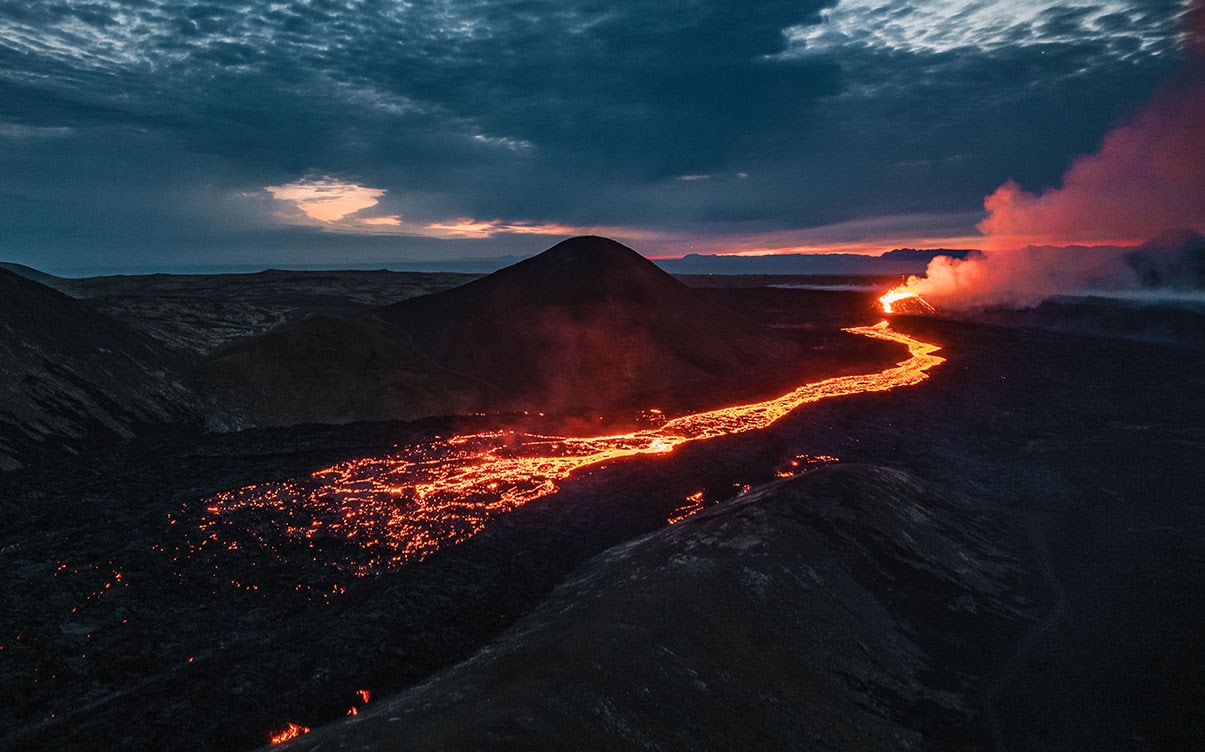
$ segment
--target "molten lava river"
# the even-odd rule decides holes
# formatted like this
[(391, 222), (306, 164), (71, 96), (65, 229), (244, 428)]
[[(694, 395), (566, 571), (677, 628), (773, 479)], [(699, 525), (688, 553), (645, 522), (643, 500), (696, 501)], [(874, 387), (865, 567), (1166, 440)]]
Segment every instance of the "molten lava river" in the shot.
[[(907, 346), (911, 357), (879, 373), (835, 377), (806, 384), (776, 399), (680, 416), (656, 426), (616, 436), (566, 437), (502, 431), (439, 438), (429, 443), (403, 447), (386, 456), (357, 459), (321, 469), (304, 478), (249, 486), (216, 494), (190, 507), (199, 517), (199, 535), (176, 554), (183, 557), (251, 549), (289, 558), (296, 557), (362, 577), (396, 568), (472, 537), (501, 515), (555, 491), (558, 483), (579, 469), (630, 456), (670, 452), (683, 443), (765, 428), (801, 405), (832, 397), (886, 390), (919, 383), (944, 359), (933, 354), (939, 348), (895, 331), (885, 322), (846, 331)], [(233, 582), (237, 586), (256, 590), (258, 586)]]

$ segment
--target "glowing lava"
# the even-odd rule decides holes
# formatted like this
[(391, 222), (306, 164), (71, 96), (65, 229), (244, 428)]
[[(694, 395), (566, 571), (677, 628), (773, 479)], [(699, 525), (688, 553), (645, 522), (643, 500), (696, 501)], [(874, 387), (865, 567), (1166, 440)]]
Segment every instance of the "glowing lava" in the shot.
[(885, 314), (917, 312), (934, 313), (935, 309), (930, 304), (917, 294), (900, 287), (889, 291), (878, 299)]
[(279, 745), (291, 740), (303, 734), (309, 733), (312, 730), (308, 727), (289, 722), (286, 727), (279, 732), (271, 735), (270, 740), (270, 745)]
[(292, 557), (363, 577), (392, 569), (474, 536), (498, 516), (555, 491), (558, 483), (575, 471), (626, 457), (669, 452), (683, 443), (762, 429), (804, 404), (832, 397), (887, 390), (916, 384), (945, 359), (933, 354), (939, 347), (891, 330), (886, 322), (846, 331), (907, 346), (910, 358), (878, 373), (834, 377), (806, 384), (776, 399), (681, 416), (631, 433), (593, 437), (567, 437), (496, 431), (437, 439), (429, 443), (407, 446), (390, 455), (352, 460), (313, 472), (308, 478), (254, 485), (217, 494), (200, 502), (199, 540), (180, 553), (186, 556), (246, 550), (270, 552), (283, 559)]

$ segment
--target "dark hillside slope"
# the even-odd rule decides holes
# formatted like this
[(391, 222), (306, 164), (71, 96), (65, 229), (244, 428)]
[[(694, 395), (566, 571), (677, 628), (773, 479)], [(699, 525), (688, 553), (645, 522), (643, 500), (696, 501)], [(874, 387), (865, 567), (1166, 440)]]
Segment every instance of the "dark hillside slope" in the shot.
[(249, 425), (400, 419), (477, 411), (561, 411), (612, 406), (638, 397), (723, 379), (788, 370), (802, 372), (806, 364), (805, 348), (786, 334), (746, 319), (677, 281), (631, 249), (605, 238), (585, 237), (566, 240), (542, 254), (452, 290), (410, 299), (354, 317), (312, 318), (236, 345), (212, 357), (206, 374), (215, 394)]
[(33, 461), (47, 452), (82, 451), (97, 441), (130, 436), (141, 425), (174, 421), (195, 415), (196, 403), (193, 394), (183, 381), (184, 363), (149, 337), (57, 291), (0, 268), (0, 436), (0, 469), (12, 469)]
[(1000, 523), (989, 524), (972, 504), (943, 498), (907, 473), (873, 466), (841, 465), (757, 489), (743, 498), (604, 552), (560, 585), (543, 603), (475, 656), (394, 697), (373, 701), (356, 719), (314, 731), (293, 743), (300, 750), (575, 749), (763, 749), (852, 750), (976, 748), (981, 740), (977, 683), (992, 659), (988, 644), (1018, 629), (1029, 618), (1014, 600), (1016, 569), (999, 545)]
[(634, 393), (654, 391), (745, 370), (751, 365), (782, 359), (784, 354), (797, 355), (791, 343), (777, 333), (734, 313), (687, 287), (626, 246), (604, 238), (584, 237), (564, 241), (546, 252), (467, 285), (430, 296), (404, 301), (379, 311), (379, 317), (402, 330), (438, 364), (491, 384), (517, 407), (559, 410), (580, 406), (603, 407)]

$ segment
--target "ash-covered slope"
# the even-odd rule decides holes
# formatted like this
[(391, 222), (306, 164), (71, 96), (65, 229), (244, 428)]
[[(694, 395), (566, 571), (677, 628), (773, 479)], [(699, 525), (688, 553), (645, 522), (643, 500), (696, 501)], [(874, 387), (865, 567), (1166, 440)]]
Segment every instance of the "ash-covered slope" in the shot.
[(0, 361), (3, 365), (0, 386), (0, 469), (13, 469), (29, 463), (43, 453), (63, 450), (78, 452), (99, 440), (130, 436), (141, 425), (179, 420), (195, 414), (196, 399), (182, 380), (183, 364), (177, 356), (167, 353), (150, 338), (57, 291), (4, 269), (0, 269)]
[(601, 408), (646, 394), (720, 378), (733, 378), (778, 363), (801, 363), (801, 349), (794, 340), (742, 317), (684, 286), (631, 249), (601, 237), (568, 239), (540, 255), (455, 289), (400, 302), (360, 316), (313, 318), (242, 343), (217, 354), (209, 363), (208, 378), (215, 394), (247, 424), (264, 425), (412, 418), (479, 411), (537, 410), (555, 412), (579, 408)]
[(755, 490), (743, 498), (615, 548), (590, 561), (510, 630), (471, 658), (400, 695), (372, 703), (354, 720), (317, 730), (293, 743), (298, 750), (575, 749), (770, 749), (851, 750), (976, 748), (983, 739), (978, 687), (993, 650), (1025, 619), (1007, 593), (1017, 593), (1015, 569), (992, 541), (1008, 536), (997, 525), (989, 531), (973, 507), (940, 498), (909, 474), (874, 466), (840, 465)]

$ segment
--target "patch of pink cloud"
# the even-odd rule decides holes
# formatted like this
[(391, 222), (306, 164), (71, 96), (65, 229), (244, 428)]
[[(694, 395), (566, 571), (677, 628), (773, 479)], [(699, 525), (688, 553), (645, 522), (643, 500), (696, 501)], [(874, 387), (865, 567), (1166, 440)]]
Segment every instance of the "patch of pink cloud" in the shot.
[(329, 224), (337, 222), (348, 216), (377, 205), (379, 198), (386, 194), (386, 190), (368, 187), (327, 176), (305, 178), (286, 184), (264, 188), (278, 201), (284, 202), (311, 220)]
[(372, 227), (401, 227), (403, 224), (401, 217), (396, 216), (388, 216), (364, 218), (359, 220), (360, 224)]
[(477, 220), (469, 218), (461, 218), (450, 222), (434, 223), (422, 225), (422, 234), (445, 238), (488, 238), (501, 234), (570, 236), (587, 234), (620, 235), (630, 238), (639, 235), (639, 231), (623, 228), (578, 227), (554, 223), (508, 222), (501, 220)]

